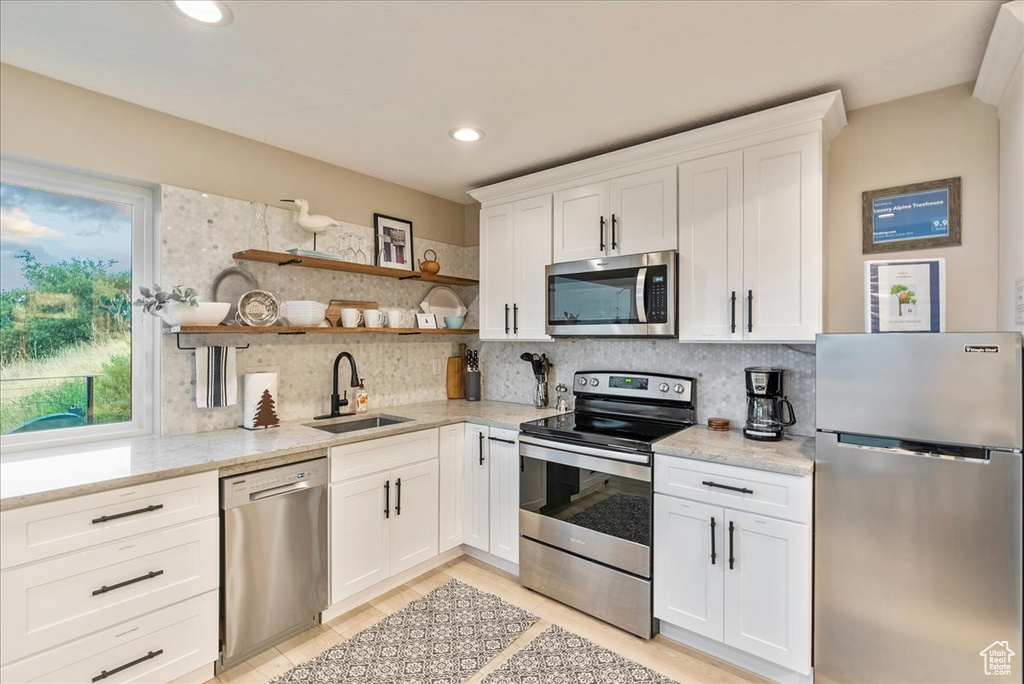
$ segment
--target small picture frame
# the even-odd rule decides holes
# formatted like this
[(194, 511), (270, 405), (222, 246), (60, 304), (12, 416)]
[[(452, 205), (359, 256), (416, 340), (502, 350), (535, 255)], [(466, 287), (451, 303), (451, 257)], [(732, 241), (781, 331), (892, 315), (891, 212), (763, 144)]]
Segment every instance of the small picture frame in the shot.
[(416, 315), (417, 327), (423, 329), (437, 329), (437, 322), (434, 314), (424, 313), (417, 313)]
[(375, 265), (385, 267), (412, 271), (414, 259), (412, 221), (375, 213), (374, 218), (375, 248)]
[(870, 260), (865, 262), (865, 333), (927, 333), (946, 332), (946, 276), (945, 259), (941, 258), (924, 259)]
[(950, 178), (862, 192), (862, 254), (872, 254), (961, 245), (961, 177)]

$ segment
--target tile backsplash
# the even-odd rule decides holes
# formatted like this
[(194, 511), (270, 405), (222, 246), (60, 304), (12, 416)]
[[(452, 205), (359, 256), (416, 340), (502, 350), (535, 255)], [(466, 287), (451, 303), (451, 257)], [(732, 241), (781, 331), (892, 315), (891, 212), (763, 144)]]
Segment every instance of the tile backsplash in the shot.
[(592, 340), (560, 340), (553, 342), (479, 342), (484, 399), (532, 403), (535, 382), (530, 364), (520, 359), (522, 352), (546, 353), (553, 366), (549, 386), (550, 403), (554, 405), (556, 384), (561, 382), (571, 389), (573, 372), (584, 370), (612, 370), (657, 372), (696, 378), (698, 421), (705, 424), (709, 416), (730, 418), (734, 427), (741, 427), (746, 419), (746, 401), (744, 368), (750, 366), (772, 366), (786, 369), (784, 389), (794, 407), (798, 423), (787, 430), (793, 434), (813, 436), (815, 427), (815, 358), (813, 345), (790, 346), (773, 344), (682, 344), (673, 340), (631, 340), (596, 339)]
[[(375, 301), (383, 308), (399, 308), (416, 311), (433, 284), (254, 262), (235, 262), (231, 253), (247, 248), (255, 207), (249, 202), (172, 186), (161, 187), (161, 283), (167, 288), (178, 283), (196, 288), (202, 301), (211, 299), (213, 281), (224, 268), (241, 265), (264, 288), (275, 292), (282, 300), (303, 299), (327, 302), (332, 299)], [(328, 411), (333, 359), (343, 349), (352, 353), (369, 390), (371, 407), (380, 407), (446, 398), (444, 375), (433, 375), (434, 363), (457, 353), (458, 341), (473, 342), (468, 336), (431, 338), (376, 335), (361, 337), (244, 336), (221, 334), (183, 337), (183, 345), (252, 345), (237, 354), (237, 372), (277, 371), (280, 377), (278, 412), (283, 420), (305, 419)], [(177, 350), (173, 335), (163, 338), (161, 392), (163, 435), (185, 434), (237, 426), (241, 408), (196, 409), (194, 354)], [(467, 248), (414, 237), (414, 251), (419, 259), (427, 249), (435, 249), (444, 274), (476, 278), (478, 248)], [(312, 249), (312, 235), (296, 226), (296, 213), (269, 206), (266, 216), (270, 231), (270, 250), (281, 251), (294, 247)], [(349, 245), (373, 259), (373, 231), (370, 227), (344, 223), (318, 238), (319, 250), (337, 253)], [(465, 327), (476, 327), (478, 287), (452, 287), (470, 309)], [(347, 385), (348, 366), (342, 368), (342, 386)]]
[[(484, 342), (468, 337), (425, 338), (378, 335), (339, 337), (244, 336), (240, 335), (188, 336), (184, 345), (252, 345), (237, 355), (237, 373), (268, 371), (279, 372), (278, 412), (283, 420), (303, 420), (329, 411), (334, 356), (345, 349), (353, 354), (370, 395), (370, 407), (386, 407), (445, 398), (444, 359), (457, 353), (458, 341), (480, 350), (485, 399), (532, 403), (534, 379), (529, 365), (518, 357), (525, 351), (546, 353), (554, 365), (549, 388), (552, 405), (558, 381), (570, 386), (576, 370), (611, 369), (658, 372), (697, 377), (698, 421), (714, 416), (728, 417), (737, 428), (745, 421), (744, 366), (767, 365), (786, 368), (785, 390), (794, 406), (798, 422), (790, 431), (794, 434), (814, 435), (815, 363), (814, 346), (681, 344), (672, 340), (562, 340), (544, 343)], [(210, 299), (213, 280), (224, 268), (240, 265), (253, 276), (262, 288), (274, 291), (283, 299), (308, 299), (325, 302), (334, 299), (378, 301), (381, 307), (416, 310), (432, 284), (252, 262), (235, 262), (232, 253), (249, 247), (249, 232), (256, 208), (249, 202), (172, 186), (161, 187), (161, 280), (165, 288), (179, 283), (197, 288), (201, 299)], [(172, 335), (163, 339), (161, 393), (163, 435), (185, 434), (233, 427), (240, 423), (240, 407), (196, 409), (194, 355), (177, 349)], [(413, 237), (416, 257), (433, 248), (445, 274), (477, 278), (479, 248), (456, 246)], [(296, 213), (270, 206), (266, 213), (272, 251), (312, 247), (312, 235), (296, 226)], [(337, 253), (349, 246), (373, 260), (373, 229), (347, 222), (317, 239), (320, 250)], [(453, 287), (469, 308), (466, 327), (478, 326), (478, 287)], [(340, 387), (345, 388), (350, 373), (343, 363)]]

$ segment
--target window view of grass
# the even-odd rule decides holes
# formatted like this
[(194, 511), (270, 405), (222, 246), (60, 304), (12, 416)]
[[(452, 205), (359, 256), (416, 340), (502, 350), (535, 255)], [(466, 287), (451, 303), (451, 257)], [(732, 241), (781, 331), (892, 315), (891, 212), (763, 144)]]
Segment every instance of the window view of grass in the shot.
[(131, 205), (3, 183), (0, 187), (0, 433), (6, 434), (131, 421), (131, 264), (132, 226)]

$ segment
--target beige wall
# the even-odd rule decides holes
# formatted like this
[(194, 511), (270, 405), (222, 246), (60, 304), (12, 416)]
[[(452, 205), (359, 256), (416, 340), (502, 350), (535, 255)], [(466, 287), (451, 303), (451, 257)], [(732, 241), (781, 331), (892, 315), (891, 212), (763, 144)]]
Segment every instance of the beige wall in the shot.
[(475, 246), (479, 245), (480, 216), (481, 205), (477, 201), (465, 206), (465, 237), (464, 246)]
[[(947, 272), (947, 331), (995, 330), (997, 326), (998, 246), (999, 131), (996, 108), (972, 98), (972, 84), (968, 83), (849, 112), (847, 126), (832, 143), (829, 159), (829, 203), (830, 225), (827, 261), (829, 330), (833, 332), (862, 332), (864, 327), (864, 261), (870, 258), (945, 257)], [(861, 192), (869, 190), (956, 176), (962, 176), (962, 244), (958, 247), (908, 251), (875, 256), (862, 254)]]
[(415, 190), (70, 85), (0, 63), (0, 151), (8, 155), (99, 172), (120, 177), (197, 189), (225, 196), (288, 207), (279, 198), (299, 196), (309, 200), (314, 213), (324, 213), (343, 221), (370, 226), (375, 211), (408, 219), (414, 223), (414, 235), (462, 246), (465, 238), (465, 214), (463, 205)]

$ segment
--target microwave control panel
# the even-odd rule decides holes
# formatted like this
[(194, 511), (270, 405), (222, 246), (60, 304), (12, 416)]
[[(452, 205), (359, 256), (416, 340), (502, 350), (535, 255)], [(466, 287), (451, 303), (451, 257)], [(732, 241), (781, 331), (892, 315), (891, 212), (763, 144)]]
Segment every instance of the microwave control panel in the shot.
[(651, 267), (651, 272), (648, 276), (648, 295), (646, 307), (648, 323), (666, 323), (668, 319), (668, 284), (667, 267), (663, 266)]

